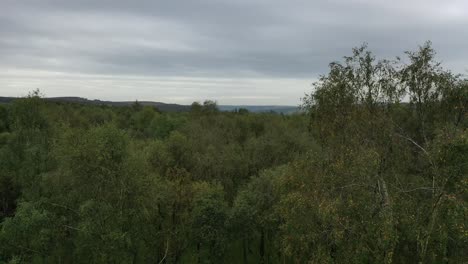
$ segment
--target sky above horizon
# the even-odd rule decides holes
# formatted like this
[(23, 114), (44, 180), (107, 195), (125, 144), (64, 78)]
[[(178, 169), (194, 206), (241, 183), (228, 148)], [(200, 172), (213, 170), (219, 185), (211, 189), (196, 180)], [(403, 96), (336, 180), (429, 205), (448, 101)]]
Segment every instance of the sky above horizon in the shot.
[(23, 96), (37, 87), (46, 97), (65, 96), (77, 96), (93, 99), (120, 101), (141, 100), (183, 104), (210, 99), (222, 104), (265, 105), (298, 105), (302, 96), (312, 90), (311, 84), (322, 74), (327, 73), (328, 64), (350, 54), (351, 49), (365, 42), (378, 58), (392, 58), (403, 55), (405, 50), (414, 50), (428, 40), (432, 42), (442, 66), (456, 73), (468, 74), (468, 0), (324, 0), (308, 1), (290, 0), (286, 1), (266, 0), (213, 0), (185, 1), (151, 0), (139, 1), (117, 0), (75, 0), (71, 1), (29, 0), (0, 0), (0, 96)]

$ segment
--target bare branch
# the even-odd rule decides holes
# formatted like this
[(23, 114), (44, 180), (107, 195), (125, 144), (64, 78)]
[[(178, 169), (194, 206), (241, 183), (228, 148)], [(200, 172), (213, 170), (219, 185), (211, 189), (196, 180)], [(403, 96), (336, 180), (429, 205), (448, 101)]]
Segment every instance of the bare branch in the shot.
[(431, 192), (434, 191), (434, 188), (430, 187), (419, 187), (417, 188), (406, 190), (399, 189), (401, 190), (398, 192), (402, 193), (406, 193), (420, 190), (431, 191)]
[[(406, 136), (402, 135), (398, 133), (396, 133), (396, 135), (409, 141), (414, 144), (414, 145), (420, 149), (429, 157), (430, 157), (430, 156), (427, 150), (422, 147), (422, 146), (412, 139)], [(432, 161), (431, 162), (432, 164)]]
[(159, 263), (160, 264), (162, 264), (167, 256), (168, 251), (169, 247), (169, 240), (167, 240), (166, 243), (166, 248), (165, 253), (163, 257)]

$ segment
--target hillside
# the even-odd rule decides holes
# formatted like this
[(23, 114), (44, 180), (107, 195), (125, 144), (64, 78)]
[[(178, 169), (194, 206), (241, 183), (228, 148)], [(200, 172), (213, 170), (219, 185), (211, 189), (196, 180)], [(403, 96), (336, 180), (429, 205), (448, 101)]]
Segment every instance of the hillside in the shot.
[[(116, 102), (112, 101), (90, 100), (85, 98), (77, 97), (51, 97), (49, 98), (44, 98), (45, 100), (55, 102), (63, 102), (85, 104), (99, 105), (118, 106), (128, 106), (134, 103), (134, 101), (124, 101)], [(180, 112), (189, 111), (190, 107), (186, 105), (170, 104), (159, 102), (141, 101), (140, 104), (145, 105), (153, 106), (164, 112)], [(13, 97), (0, 97), (0, 103), (7, 103), (18, 98)]]
[[(237, 109), (243, 108), (248, 110), (251, 112), (272, 112), (288, 114), (293, 113), (298, 111), (298, 107), (294, 106), (270, 105), (219, 105), (218, 108), (222, 111), (233, 111)], [(104, 101), (96, 99), (92, 100), (80, 97), (48, 97), (50, 98), (43, 98), (48, 101), (57, 102), (77, 103), (82, 104), (100, 105), (117, 106), (117, 107), (124, 106), (128, 106), (134, 103), (136, 101)], [(153, 106), (157, 108), (163, 112), (186, 112), (190, 110), (190, 105), (186, 105), (166, 103), (149, 101), (138, 101), (141, 105), (148, 106)], [(8, 103), (18, 98), (16, 97), (0, 97), (0, 103)]]

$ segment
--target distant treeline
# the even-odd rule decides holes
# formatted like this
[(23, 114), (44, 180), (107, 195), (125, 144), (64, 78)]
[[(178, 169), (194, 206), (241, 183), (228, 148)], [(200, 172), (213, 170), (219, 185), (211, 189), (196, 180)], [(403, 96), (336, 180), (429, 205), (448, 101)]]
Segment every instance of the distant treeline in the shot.
[(434, 59), (434, 52), (428, 43), (416, 51), (406, 53), (405, 59), (377, 60), (364, 46), (353, 50), (352, 55), (330, 65), (330, 72), (315, 83), (313, 92), (304, 98), (301, 112), (289, 115), (269, 113), (254, 113), (242, 108), (222, 113), (215, 102), (193, 103), (187, 112), (161, 112), (157, 108), (136, 102), (122, 107), (43, 100), (38, 90), (25, 97), (0, 106), (0, 263), (463, 263), (468, 262), (468, 133), (467, 129), (468, 81), (442, 68)]
[[(117, 107), (130, 106), (135, 103), (137, 103), (143, 106), (151, 106), (157, 108), (158, 111), (165, 112), (188, 112), (192, 109), (190, 105), (173, 104), (148, 101), (111, 101), (91, 100), (79, 97), (48, 97), (50, 98), (42, 98), (47, 101), (61, 103), (70, 103), (91, 105), (110, 106)], [(269, 105), (219, 105), (217, 106), (220, 111), (231, 111), (246, 110), (252, 112), (267, 112), (289, 114), (298, 112), (299, 108), (295, 106)], [(20, 98), (14, 97), (0, 97), (0, 104), (10, 103)]]

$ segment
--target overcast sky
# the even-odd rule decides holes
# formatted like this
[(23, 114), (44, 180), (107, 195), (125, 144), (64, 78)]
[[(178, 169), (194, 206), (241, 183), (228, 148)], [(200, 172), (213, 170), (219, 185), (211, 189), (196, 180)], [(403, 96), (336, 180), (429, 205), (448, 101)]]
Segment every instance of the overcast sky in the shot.
[(213, 99), (222, 104), (269, 104), (298, 105), (303, 94), (311, 90), (310, 84), (321, 74), (326, 73), (328, 63), (350, 54), (351, 48), (366, 42), (378, 57), (392, 58), (431, 40), (444, 66), (458, 73), (468, 73), (468, 0), (303, 0), (203, 0), (199, 1), (165, 0), (132, 1), (128, 0), (64, 0), (58, 1), (36, 0), (0, 0), (0, 96), (21, 96), (38, 87), (46, 96), (78, 96), (94, 99), (119, 100), (147, 100), (187, 104), (196, 100)]

